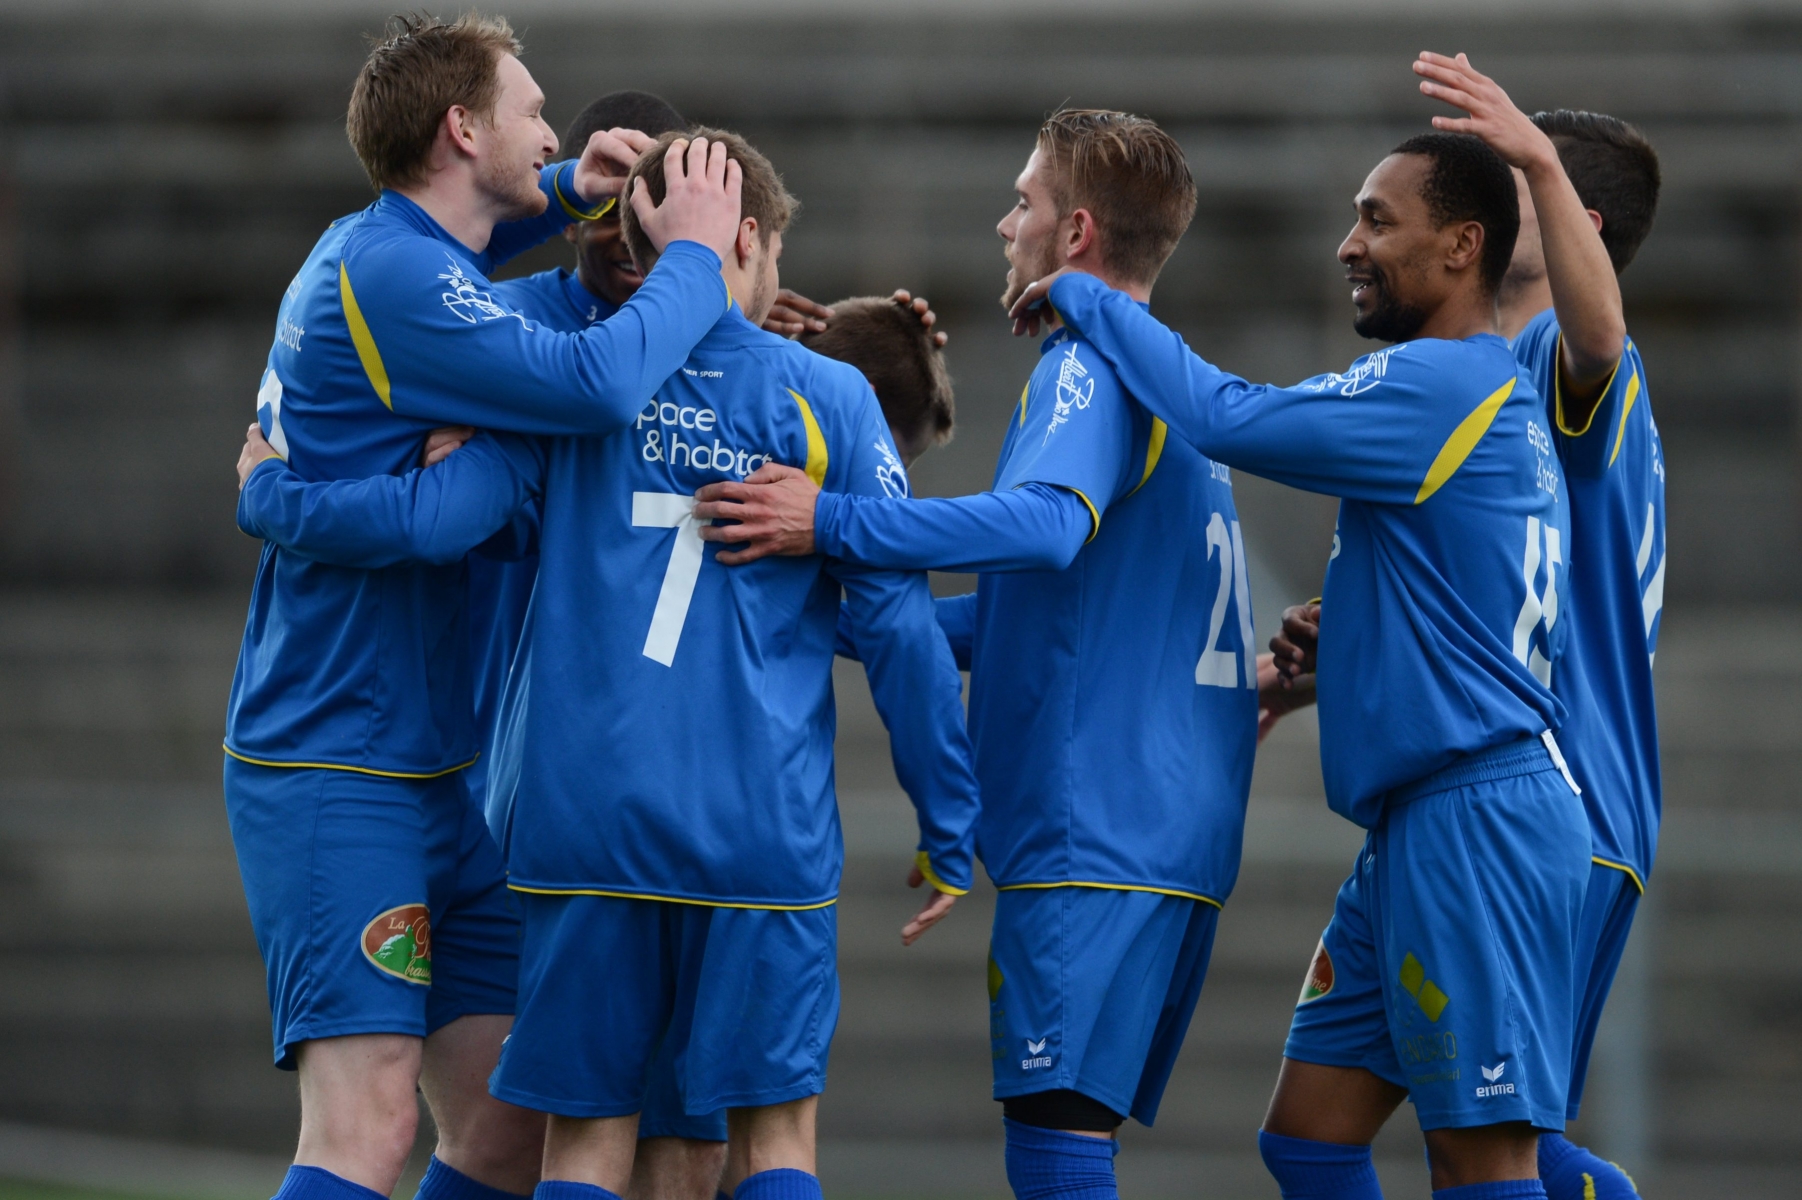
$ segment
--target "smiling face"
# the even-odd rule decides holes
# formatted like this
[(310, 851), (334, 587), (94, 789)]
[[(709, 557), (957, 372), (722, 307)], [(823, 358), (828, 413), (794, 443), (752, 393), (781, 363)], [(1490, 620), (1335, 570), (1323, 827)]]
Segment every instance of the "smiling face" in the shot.
[(597, 220), (577, 222), (565, 227), (564, 236), (577, 250), (579, 279), (586, 289), (616, 305), (623, 306), (643, 283), (643, 277), (634, 264), (625, 243), (618, 204)]
[(498, 94), (492, 114), (487, 118), (473, 117), (471, 127), (477, 143), (478, 188), (502, 220), (516, 220), (544, 212), (548, 201), (539, 187), (539, 172), (558, 147), (557, 137), (540, 115), (545, 97), (523, 64), (512, 54), (502, 54), (497, 63)]
[(1010, 265), (1001, 305), (1008, 311), (1028, 286), (1062, 266), (1059, 237), (1062, 221), (1057, 205), (1050, 165), (1040, 149), (1035, 149), (1016, 183), (1017, 203), (996, 227), (1005, 244), (1005, 254)]
[(1354, 330), (1362, 336), (1396, 343), (1416, 337), (1431, 311), (1443, 300), (1444, 282), (1435, 268), (1446, 249), (1446, 231), (1436, 226), (1423, 193), (1433, 163), (1418, 153), (1387, 156), (1370, 174), (1356, 199), (1357, 222), (1338, 250), (1338, 258), (1346, 267), (1346, 279), (1353, 285)]

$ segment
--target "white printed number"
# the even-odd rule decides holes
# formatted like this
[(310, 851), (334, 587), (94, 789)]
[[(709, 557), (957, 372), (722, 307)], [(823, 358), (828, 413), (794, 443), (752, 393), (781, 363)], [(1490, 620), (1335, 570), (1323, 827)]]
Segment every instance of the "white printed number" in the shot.
[[(1560, 531), (1555, 526), (1544, 524), (1536, 517), (1528, 517), (1522, 573), (1525, 587), (1525, 596), (1517, 618), (1513, 639), (1513, 654), (1545, 686), (1550, 687), (1552, 663), (1532, 642), (1535, 631), (1543, 627), (1546, 646), (1550, 649), (1550, 633), (1558, 617), (1557, 570), (1562, 563)], [(1542, 560), (1545, 568), (1544, 591), (1539, 591), (1538, 582)]]
[[(1195, 682), (1199, 685), (1225, 687), (1243, 686), (1256, 688), (1256, 666), (1250, 650), (1254, 641), (1245, 558), (1240, 523), (1233, 520), (1229, 536), (1227, 522), (1220, 513), (1213, 513), (1207, 529), (1208, 558), (1220, 558), (1220, 575), (1203, 650), (1195, 668)], [(1241, 651), (1218, 648), (1229, 602), (1236, 602)]]
[(697, 520), (693, 512), (695, 502), (692, 495), (635, 491), (633, 495), (632, 526), (676, 530), (671, 553), (642, 652), (644, 656), (667, 666), (672, 664), (687, 616), (703, 559), (704, 544), (699, 532), (700, 526), (711, 522)]

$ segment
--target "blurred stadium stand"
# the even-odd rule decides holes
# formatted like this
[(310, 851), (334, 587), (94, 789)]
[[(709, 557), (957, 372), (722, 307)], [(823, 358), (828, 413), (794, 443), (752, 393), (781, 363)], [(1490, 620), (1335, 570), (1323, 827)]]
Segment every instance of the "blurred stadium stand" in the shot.
[[(768, 152), (806, 208), (785, 250), (784, 281), (821, 300), (906, 286), (929, 295), (944, 318), (960, 400), (958, 439), (915, 472), (923, 495), (986, 487), (1008, 410), (1035, 350), (1008, 337), (995, 305), (1005, 267), (993, 232), (1041, 115), (1061, 102), (1129, 108), (1160, 118), (1188, 148), (1203, 194), (1196, 222), (1159, 286), (1155, 308), (1229, 369), (1286, 381), (1341, 366), (1360, 351), (1333, 254), (1364, 171), (1437, 109), (1417, 96), (1406, 64), (1418, 48), (1465, 49), (1527, 108), (1590, 107), (1639, 122), (1662, 150), (1667, 185), (1658, 225), (1623, 285), (1668, 450), (1671, 564), (1660, 674), (1669, 824), (1649, 911), (1607, 1025), (1583, 1132), (1666, 1195), (1793, 1196), (1802, 1158), (1792, 1081), (1802, 1068), (1802, 690), (1802, 523), (1797, 438), (1802, 192), (1802, 4), (1499, 4), (1487, 18), (1448, 25), (1425, 4), (1269, 3), (1247, 18), (1221, 4), (1112, 6), (1106, 20), (1039, 6), (930, 3), (848, 17), (802, 1), (753, 5), (635, 0), (606, 21), (578, 5), (512, 7), (557, 129), (592, 95), (626, 85), (658, 90), (693, 118), (740, 129)], [(370, 198), (342, 132), (342, 106), (381, 6), (215, 3), (177, 5), (0, 4), (0, 976), (0, 1119), (278, 1156), (292, 1147), (293, 1080), (269, 1067), (265, 998), (218, 794), (218, 734), (257, 547), (235, 529), (233, 468), (282, 289), (325, 224)], [(1005, 1195), (987, 1064), (982, 964), (988, 900), (977, 895), (915, 950), (900, 950), (910, 821), (859, 676), (842, 669), (841, 781), (850, 857), (840, 925), (846, 1003), (822, 1114), (822, 1172), (839, 1195)], [(1128, 1129), (1121, 1178), (1136, 1196), (1274, 1196), (1253, 1143), (1296, 988), (1358, 834), (1323, 811), (1311, 715), (1280, 728), (1260, 762), (1243, 880), (1224, 917), (1214, 969), (1157, 1130)], [(1240, 475), (1240, 501), (1260, 565), (1257, 624), (1317, 589), (1332, 529), (1332, 504)], [(1391, 1197), (1427, 1194), (1409, 1112), (1378, 1147)], [(560, 262), (561, 242), (520, 262), (523, 271)]]

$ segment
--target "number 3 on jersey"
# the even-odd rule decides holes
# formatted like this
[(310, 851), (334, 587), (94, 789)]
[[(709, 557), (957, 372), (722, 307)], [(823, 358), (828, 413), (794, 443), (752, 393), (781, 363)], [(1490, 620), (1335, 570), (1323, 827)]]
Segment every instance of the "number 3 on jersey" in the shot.
[[(1251, 649), (1254, 642), (1246, 565), (1240, 523), (1233, 520), (1229, 537), (1226, 520), (1217, 511), (1211, 517), (1206, 533), (1209, 560), (1219, 557), (1220, 573), (1203, 649), (1195, 669), (1195, 681), (1197, 685), (1228, 687), (1246, 686), (1256, 688), (1256, 664)], [(1236, 608), (1240, 638), (1240, 651), (1218, 648), (1225, 623), (1229, 601)]]
[(693, 512), (695, 502), (692, 495), (635, 491), (633, 495), (632, 526), (676, 530), (671, 552), (642, 652), (644, 656), (667, 666), (672, 664), (690, 605), (703, 559), (704, 543), (698, 530), (704, 522), (696, 519)]

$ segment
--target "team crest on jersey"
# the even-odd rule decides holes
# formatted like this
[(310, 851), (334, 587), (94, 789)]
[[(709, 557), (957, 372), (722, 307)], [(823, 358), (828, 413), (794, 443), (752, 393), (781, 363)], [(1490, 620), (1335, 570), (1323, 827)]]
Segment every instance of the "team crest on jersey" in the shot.
[(447, 254), (448, 272), (437, 277), (448, 283), (451, 289), (441, 294), (445, 307), (467, 323), (472, 324), (506, 318), (518, 319), (527, 330), (533, 328), (524, 316), (509, 309), (495, 300), (491, 293), (480, 290), (455, 259)]
[(370, 963), (383, 972), (412, 983), (428, 986), (432, 983), (431, 950), (431, 927), (428, 907), (422, 904), (408, 904), (389, 909), (366, 924), (361, 937), (363, 953)]
[(1059, 366), (1052, 416), (1045, 433), (1044, 444), (1064, 424), (1068, 422), (1073, 411), (1089, 408), (1095, 389), (1095, 381), (1077, 357), (1075, 344), (1066, 346), (1065, 356)]
[(885, 439), (879, 438), (874, 447), (884, 462), (876, 468), (877, 479), (886, 497), (893, 499), (907, 499), (910, 495), (910, 486), (904, 465)]
[(1334, 986), (1335, 978), (1333, 963), (1322, 939), (1318, 944), (1305, 977), (1297, 1005), (1304, 1005), (1329, 994)]
[(1379, 384), (1386, 374), (1388, 363), (1393, 356), (1407, 347), (1405, 342), (1373, 352), (1358, 361), (1346, 372), (1327, 375), (1316, 382), (1306, 385), (1310, 391), (1323, 392), (1337, 390), (1342, 396), (1351, 397), (1370, 390)]

